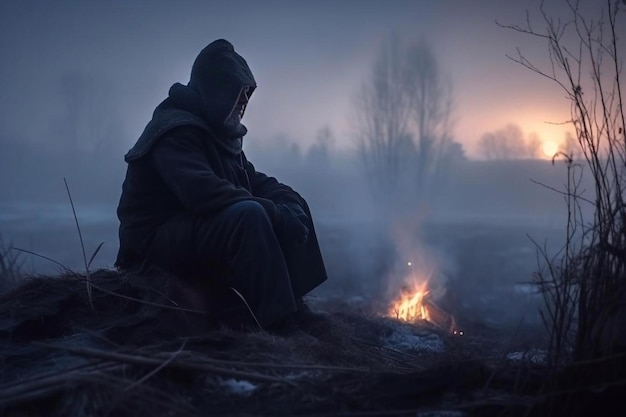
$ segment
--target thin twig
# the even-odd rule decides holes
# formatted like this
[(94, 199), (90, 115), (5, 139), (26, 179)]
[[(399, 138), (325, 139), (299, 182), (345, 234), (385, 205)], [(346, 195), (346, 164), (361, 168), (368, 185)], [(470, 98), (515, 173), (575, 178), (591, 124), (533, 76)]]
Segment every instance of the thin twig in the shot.
[(231, 366), (234, 367), (248, 367), (274, 369), (295, 369), (300, 370), (323, 371), (339, 372), (360, 373), (374, 374), (376, 372), (370, 369), (319, 365), (295, 364), (283, 363), (279, 364), (258, 362), (232, 361), (204, 357), (200, 360), (195, 360), (191, 357), (186, 357), (189, 359), (184, 362), (203, 363), (212, 363)]
[(91, 307), (94, 312), (95, 310), (92, 299), (91, 288), (90, 284), (91, 282), (91, 276), (90, 272), (89, 267), (90, 262), (88, 263), (86, 255), (84, 243), (81, 231), (76, 212), (69, 187), (66, 178), (64, 178), (64, 182), (70, 202), (72, 210), (78, 233), (80, 241), (83, 258), (86, 272), (87, 282), (87, 289), (88, 299)]
[(48, 257), (29, 250), (19, 248), (15, 247), (12, 247), (12, 249), (39, 257), (46, 260), (51, 262), (59, 266), (66, 272), (72, 272), (70, 268), (69, 268), (57, 261), (53, 259)]
[[(81, 348), (38, 342), (32, 342), (35, 344), (52, 349), (64, 351), (78, 355), (122, 362), (145, 366), (162, 365), (161, 360), (143, 356), (118, 353), (86, 348)], [(167, 365), (169, 367), (193, 371), (198, 371), (217, 374), (236, 378), (240, 378), (265, 382), (273, 382), (294, 385), (292, 382), (284, 379), (256, 373), (232, 370), (204, 364), (190, 363), (179, 359), (175, 359)]]
[(101, 242), (97, 247), (95, 251), (93, 252), (87, 265), (87, 269), (89, 269), (93, 261), (99, 252), (104, 243), (105, 242)]
[(138, 303), (171, 310), (191, 313), (203, 315), (207, 315), (208, 313), (204, 311), (189, 309), (181, 307), (168, 305), (149, 301), (143, 300), (133, 297), (115, 292), (102, 287), (92, 282), (91, 287), (107, 294)]
[(182, 345), (176, 352), (172, 353), (168, 359), (156, 368), (141, 378), (125, 388), (124, 391), (129, 391), (135, 387), (141, 384), (154, 375), (169, 365), (183, 350), (187, 342), (183, 341)]
[(596, 203), (586, 198), (579, 195), (573, 195), (566, 191), (563, 191), (543, 183), (532, 179), (528, 179), (532, 182), (547, 189), (555, 192), (564, 196), (571, 196), (588, 203), (592, 205), (595, 205)]
[(52, 387), (59, 387), (63, 388), (63, 385), (70, 380), (96, 372), (115, 369), (120, 369), (119, 363), (103, 362), (99, 362), (85, 366), (80, 366), (63, 371), (52, 373), (38, 377), (34, 377), (28, 380), (6, 386), (0, 387), (0, 405), (6, 405), (15, 401), (15, 398), (22, 398), (23, 395), (30, 392), (47, 390)]
[(255, 314), (245, 298), (239, 291), (232, 287), (229, 288), (242, 300), (248, 311), (254, 320), (259, 329), (263, 331), (264, 330), (257, 318)]

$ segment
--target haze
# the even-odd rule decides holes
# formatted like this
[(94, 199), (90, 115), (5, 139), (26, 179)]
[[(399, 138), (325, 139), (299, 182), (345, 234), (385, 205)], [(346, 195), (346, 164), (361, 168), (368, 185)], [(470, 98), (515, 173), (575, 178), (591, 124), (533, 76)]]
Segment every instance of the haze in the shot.
[(394, 31), (410, 39), (425, 38), (435, 46), (440, 61), (454, 87), (456, 118), (456, 139), (465, 145), (469, 154), (478, 157), (473, 145), (483, 133), (511, 122), (541, 134), (561, 136), (561, 131), (543, 122), (560, 122), (567, 119), (568, 105), (553, 87), (506, 58), (519, 45), (528, 53), (545, 51), (544, 45), (497, 26), (494, 22), (524, 23), (525, 9), (538, 2), (517, 3), (483, 0), (469, 3), (457, 0), (438, 2), (423, 1), (295, 2), (278, 1), (262, 2), (242, 1), (226, 6), (223, 2), (201, 1), (180, 1), (175, 6), (165, 1), (52, 2), (27, 0), (0, 4), (0, 50), (3, 60), (0, 76), (2, 92), (0, 120), (3, 134), (17, 135), (29, 141), (47, 141), (52, 124), (59, 115), (59, 84), (62, 77), (70, 73), (89, 74), (93, 81), (105, 85), (122, 116), (123, 138), (114, 138), (130, 145), (173, 82), (187, 82), (191, 63), (200, 49), (213, 39), (222, 37), (230, 40), (249, 62), (260, 85), (246, 119), (251, 131), (250, 140), (263, 140), (283, 135), (306, 145), (312, 143), (318, 128), (327, 124), (335, 129), (339, 144), (344, 147), (352, 146), (350, 119), (354, 92), (367, 75), (382, 40)]
[[(98, 265), (111, 267), (117, 247), (115, 210), (125, 170), (123, 155), (132, 146), (173, 82), (188, 82), (191, 65), (198, 52), (212, 40), (225, 37), (248, 62), (259, 84), (243, 119), (249, 130), (244, 143), (249, 159), (260, 169), (295, 187), (309, 200), (329, 246), (331, 225), (345, 225), (371, 215), (367, 205), (368, 191), (355, 159), (355, 94), (371, 73), (373, 61), (392, 33), (408, 41), (424, 40), (433, 46), (444, 76), (450, 80), (453, 93), (453, 137), (469, 162), (487, 158), (477, 144), (483, 135), (514, 124), (526, 135), (536, 134), (549, 150), (562, 141), (568, 131), (569, 104), (555, 85), (506, 58), (519, 48), (539, 65), (548, 65), (546, 44), (495, 24), (525, 24), (525, 8), (536, 11), (540, 1), (506, 2), (497, 0), (395, 1), (246, 1), (231, 2), (215, 1), (40, 1), (3, 1), (0, 5), (0, 157), (0, 234), (9, 243), (43, 252), (72, 267), (81, 265), (63, 178), (68, 180), (81, 220), (88, 233), (88, 252), (100, 241), (107, 241)], [(528, 180), (532, 179), (559, 188), (563, 182), (563, 173), (545, 161), (515, 162), (494, 161), (449, 172), (449, 186), (420, 216), (459, 222), (489, 218), (489, 222), (510, 222), (562, 228), (562, 197)], [(333, 138), (330, 164), (320, 168), (314, 146), (322, 128), (328, 128)], [(546, 4), (548, 12), (561, 12), (566, 3), (555, 0)], [(358, 246), (353, 257), (362, 257), (369, 249)], [(595, 3), (590, 1), (583, 6), (592, 10)], [(533, 244), (524, 243), (525, 254)]]

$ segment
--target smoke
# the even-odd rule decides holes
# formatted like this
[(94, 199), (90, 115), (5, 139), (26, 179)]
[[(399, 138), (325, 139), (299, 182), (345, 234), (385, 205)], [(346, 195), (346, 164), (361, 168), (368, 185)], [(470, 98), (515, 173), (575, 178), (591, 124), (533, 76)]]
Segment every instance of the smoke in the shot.
[(387, 289), (387, 301), (396, 297), (402, 288), (412, 288), (418, 286), (424, 286), (435, 300), (445, 296), (447, 277), (455, 272), (454, 264), (450, 259), (441, 249), (437, 249), (427, 243), (423, 237), (420, 230), (424, 220), (423, 215), (417, 214), (409, 217), (394, 219), (390, 225), (390, 235), (396, 254), (396, 260), (393, 268), (386, 277)]

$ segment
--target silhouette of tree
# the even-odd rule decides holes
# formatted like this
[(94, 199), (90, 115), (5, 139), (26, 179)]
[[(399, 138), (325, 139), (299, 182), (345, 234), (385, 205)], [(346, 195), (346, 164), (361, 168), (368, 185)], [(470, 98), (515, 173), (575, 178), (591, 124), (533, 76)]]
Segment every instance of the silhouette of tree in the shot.
[(306, 155), (306, 163), (317, 166), (321, 168), (327, 167), (330, 163), (331, 152), (335, 142), (335, 138), (332, 129), (328, 126), (324, 126), (317, 131), (315, 144), (311, 145)]
[[(621, 353), (626, 345), (624, 330), (626, 323), (626, 193), (626, 117), (623, 75), (624, 48), (618, 33), (625, 2), (612, 0), (593, 3), (594, 8), (577, 1), (566, 0), (563, 8), (570, 16), (553, 16), (547, 13), (542, 2), (539, 9), (542, 29), (535, 29), (528, 17), (524, 26), (512, 25), (503, 26), (547, 43), (550, 63), (544, 67), (532, 62), (518, 48), (517, 55), (509, 58), (554, 83), (569, 101), (572, 127), (575, 131), (575, 144), (572, 136), (566, 136), (563, 146), (567, 173), (566, 189), (562, 192), (567, 205), (566, 244), (556, 259), (542, 252), (547, 265), (545, 270), (536, 272), (536, 282), (545, 300), (543, 316), (549, 335), (549, 360), (556, 365), (573, 360), (584, 360)], [(593, 180), (592, 195), (586, 196), (581, 188), (582, 168), (589, 171)], [(583, 204), (593, 209), (593, 216), (586, 216), (581, 208)], [(585, 374), (585, 378), (601, 384), (598, 375)], [(581, 153), (580, 161), (573, 161), (573, 150)]]
[(458, 151), (458, 147), (453, 147), (451, 137), (451, 88), (443, 75), (432, 47), (427, 42), (407, 43), (393, 35), (386, 42), (376, 58), (370, 78), (363, 84), (356, 97), (358, 154), (368, 179), (371, 190), (375, 197), (382, 197), (392, 206), (414, 206), (427, 197), (442, 163), (450, 152)]

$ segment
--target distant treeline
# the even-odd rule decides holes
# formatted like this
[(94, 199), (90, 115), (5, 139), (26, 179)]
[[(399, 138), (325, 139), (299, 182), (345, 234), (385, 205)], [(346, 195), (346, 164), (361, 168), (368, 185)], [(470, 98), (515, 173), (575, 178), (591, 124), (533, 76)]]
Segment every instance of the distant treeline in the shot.
[[(564, 215), (563, 199), (559, 193), (546, 187), (562, 190), (566, 180), (565, 165), (543, 160), (479, 161), (463, 160), (447, 167), (433, 195), (428, 200), (426, 209), (434, 216), (452, 217), (501, 216), (510, 217), (555, 216)], [(70, 149), (33, 145), (0, 137), (0, 199), (4, 201), (59, 202), (67, 199), (62, 178), (67, 178), (76, 202), (116, 204), (126, 168), (123, 158), (126, 149)], [(375, 207), (370, 196), (366, 175), (356, 155), (349, 152), (314, 147), (304, 150), (289, 142), (270, 142), (249, 145), (248, 156), (258, 170), (274, 176), (297, 189), (308, 199), (313, 209), (323, 215), (371, 216)], [(594, 188), (582, 186), (588, 192)]]

